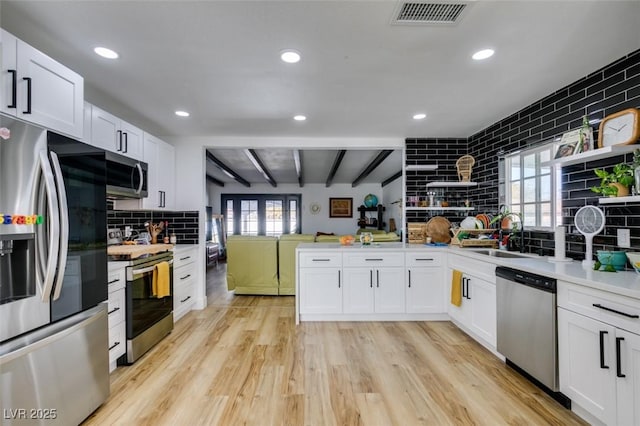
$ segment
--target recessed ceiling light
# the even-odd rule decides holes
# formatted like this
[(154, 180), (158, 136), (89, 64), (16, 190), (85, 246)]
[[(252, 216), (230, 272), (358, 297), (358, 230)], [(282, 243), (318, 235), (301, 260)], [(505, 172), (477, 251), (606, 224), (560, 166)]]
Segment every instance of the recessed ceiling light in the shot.
[(308, 118), (306, 116), (302, 115), (297, 115), (293, 117), (294, 120), (299, 121), (304, 121)]
[(281, 51), (281, 60), (287, 63), (295, 63), (299, 62), (301, 58), (300, 53), (294, 50), (287, 49), (289, 50), (285, 50)]
[(413, 115), (413, 119), (416, 120), (421, 120), (425, 118), (426, 118), (426, 114), (422, 113), (418, 113), (418, 114)]
[(493, 49), (485, 49), (477, 52), (472, 55), (473, 60), (482, 60), (486, 59), (490, 57), (495, 53)]
[(189, 117), (190, 115), (190, 113), (185, 111), (180, 110), (176, 110), (178, 111), (175, 111), (175, 115), (182, 117)]
[(103, 47), (96, 47), (95, 49), (94, 47), (94, 52), (100, 56), (109, 59), (116, 59), (119, 57), (118, 53), (110, 49)]

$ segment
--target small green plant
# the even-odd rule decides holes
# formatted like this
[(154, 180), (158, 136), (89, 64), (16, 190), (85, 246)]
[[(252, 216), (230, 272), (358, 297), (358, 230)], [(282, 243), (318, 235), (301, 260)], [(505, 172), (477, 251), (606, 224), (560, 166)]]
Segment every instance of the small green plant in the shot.
[(595, 169), (594, 172), (601, 180), (600, 186), (590, 188), (592, 191), (605, 196), (618, 196), (618, 186), (613, 184), (619, 184), (625, 187), (628, 187), (634, 183), (634, 168), (630, 165), (626, 163), (621, 163), (614, 166), (610, 173), (603, 169)]

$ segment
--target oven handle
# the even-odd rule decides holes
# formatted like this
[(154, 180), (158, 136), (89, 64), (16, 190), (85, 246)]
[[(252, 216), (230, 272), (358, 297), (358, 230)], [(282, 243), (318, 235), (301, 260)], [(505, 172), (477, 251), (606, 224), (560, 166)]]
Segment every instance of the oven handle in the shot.
[[(145, 273), (150, 272), (154, 270), (156, 266), (154, 265), (149, 267), (138, 269), (132, 270), (132, 275), (144, 274)], [(174, 261), (172, 260), (168, 261), (169, 265), (173, 264)]]

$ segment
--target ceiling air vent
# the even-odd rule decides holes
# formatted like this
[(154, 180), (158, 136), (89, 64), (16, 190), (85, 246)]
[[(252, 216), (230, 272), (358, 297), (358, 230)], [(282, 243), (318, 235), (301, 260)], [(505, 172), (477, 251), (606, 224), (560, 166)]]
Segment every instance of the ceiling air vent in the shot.
[(456, 3), (434, 3), (412, 2), (401, 2), (397, 10), (393, 24), (454, 24), (468, 5), (467, 3), (458, 2)]

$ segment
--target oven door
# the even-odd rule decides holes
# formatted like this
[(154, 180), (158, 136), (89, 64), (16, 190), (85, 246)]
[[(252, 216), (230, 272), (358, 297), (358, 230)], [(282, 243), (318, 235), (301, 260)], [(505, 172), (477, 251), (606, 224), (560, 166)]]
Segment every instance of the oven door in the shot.
[(169, 268), (170, 290), (170, 295), (162, 298), (158, 298), (152, 294), (152, 283), (153, 271), (156, 265), (146, 266), (139, 266), (133, 267), (131, 280), (127, 282), (126, 291), (126, 317), (127, 339), (131, 340), (171, 313), (173, 310), (173, 262), (171, 259)]

